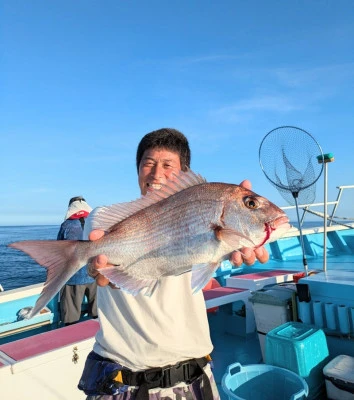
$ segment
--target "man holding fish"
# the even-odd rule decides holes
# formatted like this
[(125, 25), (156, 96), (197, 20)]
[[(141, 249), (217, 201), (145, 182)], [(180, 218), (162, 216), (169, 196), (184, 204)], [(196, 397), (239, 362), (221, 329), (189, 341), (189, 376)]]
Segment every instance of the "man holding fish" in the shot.
[(131, 202), (96, 208), (90, 214), (85, 225), (84, 236), (92, 240), (51, 240), (15, 242), (8, 245), (28, 254), (38, 263), (47, 269), (47, 277), (42, 291), (33, 308), (28, 311), (24, 318), (32, 318), (44, 307), (76, 272), (86, 264), (90, 264), (90, 274), (95, 277), (98, 284), (97, 297), (100, 326), (92, 352), (88, 356), (78, 387), (86, 393), (88, 400), (143, 400), (178, 399), (182, 397), (199, 400), (212, 400), (220, 398), (211, 370), (209, 355), (213, 349), (202, 290), (223, 260), (230, 258), (235, 265), (252, 264), (256, 258), (263, 263), (269, 259), (263, 244), (276, 240), (289, 229), (289, 220), (284, 212), (265, 198), (251, 191), (249, 181), (243, 181), (241, 185), (213, 182), (209, 183), (190, 169), (190, 150), (186, 136), (174, 129), (161, 129), (145, 135), (138, 146), (136, 161), (141, 198)]
[[(211, 371), (209, 355), (213, 348), (210, 338), (206, 309), (201, 287), (217, 267), (213, 261), (203, 268), (172, 275), (165, 274), (158, 282), (151, 285), (142, 280), (145, 292), (132, 286), (136, 284), (117, 276), (120, 265), (113, 267), (103, 253), (93, 258), (90, 265), (90, 272), (98, 284), (98, 308), (100, 327), (93, 350), (88, 356), (79, 387), (88, 395), (87, 400), (110, 399), (120, 400), (137, 399), (177, 399), (181, 398), (214, 400), (220, 397)], [(169, 208), (162, 203), (173, 191), (178, 192), (169, 182), (177, 181), (177, 185), (184, 186), (178, 177), (182, 170), (189, 174), (190, 152), (188, 141), (182, 133), (174, 129), (161, 129), (145, 135), (138, 146), (136, 159), (139, 187), (144, 198), (151, 198), (161, 191), (161, 197), (153, 202), (167, 208), (165, 212), (148, 216), (152, 236), (154, 230), (153, 226), (161, 222), (159, 229), (164, 229), (163, 215), (169, 214)], [(235, 232), (225, 228), (212, 216), (210, 223), (213, 239), (218, 243), (212, 252), (217, 253), (221, 243), (228, 252), (231, 262), (236, 266), (253, 264), (257, 258), (263, 264), (270, 257), (263, 246), (269, 236), (254, 245), (255, 240), (243, 241), (235, 238)], [(94, 229), (100, 225), (92, 221), (102, 216), (102, 209), (94, 210), (85, 227), (85, 233), (93, 241), (100, 240), (104, 234), (104, 230)], [(264, 201), (252, 196), (250, 181), (245, 180), (237, 189), (251, 211)], [(169, 219), (187, 218), (185, 229), (191, 229), (193, 214), (181, 206), (176, 213), (170, 213)], [(178, 248), (169, 243), (165, 263), (169, 254), (174, 254), (177, 261), (182, 257)], [(286, 224), (284, 215), (280, 213), (280, 223), (269, 224), (269, 233)], [(106, 219), (106, 227), (113, 226), (116, 222), (107, 209), (103, 214)], [(140, 237), (140, 246), (148, 249), (154, 245), (144, 243), (149, 241), (149, 237)], [(165, 237), (173, 233), (176, 243), (184, 239), (178, 232), (165, 232)], [(147, 208), (135, 223), (138, 232), (145, 228), (137, 226), (145, 216)], [(193, 175), (184, 178), (199, 181), (191, 185), (204, 183)], [(203, 212), (203, 196), (200, 195), (199, 212)], [(227, 213), (227, 206), (223, 204), (223, 212)], [(208, 270), (208, 274), (197, 271)], [(222, 194), (217, 198), (220, 204)], [(121, 281), (122, 285), (111, 283)], [(228, 222), (225, 215), (225, 227)], [(205, 235), (201, 241), (207, 241)], [(114, 272), (108, 273), (109, 268)]]

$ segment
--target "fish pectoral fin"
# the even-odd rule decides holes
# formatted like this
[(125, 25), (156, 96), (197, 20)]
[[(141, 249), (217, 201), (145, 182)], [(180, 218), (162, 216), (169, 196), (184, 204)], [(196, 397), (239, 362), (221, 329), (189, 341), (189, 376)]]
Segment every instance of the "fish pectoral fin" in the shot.
[(192, 272), (191, 285), (193, 293), (195, 293), (206, 286), (206, 285), (212, 277), (214, 272), (217, 268), (219, 264), (214, 262), (210, 262), (212, 263), (197, 264), (192, 266)]
[(228, 245), (235, 250), (237, 250), (245, 246), (254, 247), (254, 243), (246, 236), (240, 232), (234, 230), (230, 228), (226, 228), (218, 226), (217, 225), (214, 229), (215, 236), (217, 240), (225, 242)]
[(138, 278), (134, 276), (129, 275), (124, 269), (124, 265), (120, 265), (99, 269), (97, 269), (100, 273), (107, 278), (110, 282), (118, 287), (123, 290), (135, 296), (141, 291), (146, 288), (144, 295), (150, 297), (153, 293), (158, 285), (158, 279)]

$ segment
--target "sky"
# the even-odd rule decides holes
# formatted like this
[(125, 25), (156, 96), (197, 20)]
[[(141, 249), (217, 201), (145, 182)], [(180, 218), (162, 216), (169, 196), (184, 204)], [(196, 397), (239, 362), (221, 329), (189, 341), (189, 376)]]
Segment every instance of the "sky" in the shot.
[[(238, 184), (244, 179), (251, 180), (254, 191), (281, 206), (289, 205), (266, 177), (259, 163), (259, 147), (268, 133), (281, 126), (293, 126), (305, 130), (324, 153), (332, 152), (336, 160), (326, 166), (328, 201), (336, 200), (338, 185), (354, 185), (354, 2), (350, 0), (217, 0), (148, 0), (30, 0), (0, 0), (0, 168), (1, 172), (0, 225), (59, 224), (63, 221), (69, 198), (82, 194), (92, 207), (133, 200), (139, 197), (135, 159), (136, 146), (145, 133), (164, 127), (176, 128), (187, 136), (192, 150), (192, 169), (208, 180)], [(354, 217), (354, 189), (343, 193), (338, 215)], [(290, 151), (295, 160), (307, 157), (306, 142), (294, 140)], [(324, 171), (316, 183), (316, 202), (323, 202), (326, 185)], [(281, 159), (279, 145), (269, 150), (269, 157)]]

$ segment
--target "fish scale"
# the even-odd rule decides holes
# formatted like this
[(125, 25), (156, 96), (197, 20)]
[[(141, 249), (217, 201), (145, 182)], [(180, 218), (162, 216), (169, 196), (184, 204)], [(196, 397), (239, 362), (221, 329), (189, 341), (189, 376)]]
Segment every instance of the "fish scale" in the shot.
[[(214, 238), (215, 243), (218, 243), (215, 239), (210, 227), (210, 223), (206, 221), (207, 215), (203, 219), (200, 210), (200, 206), (196, 204), (185, 203), (178, 208), (170, 207), (168, 211), (164, 210), (160, 213), (156, 212), (154, 216), (153, 224), (151, 224), (151, 230), (147, 231), (144, 227), (145, 224), (141, 222), (141, 217), (137, 217), (143, 228), (145, 235), (133, 240), (135, 246), (134, 250), (135, 258), (139, 258), (139, 263), (135, 263), (136, 272), (139, 277), (141, 274), (141, 269), (144, 269), (144, 263), (146, 258), (154, 258), (156, 263), (156, 270), (162, 271), (158, 266), (166, 266), (166, 262), (172, 269), (177, 256), (179, 268), (184, 268), (188, 265), (207, 261), (211, 256), (203, 251), (197, 251), (204, 242), (207, 237)], [(175, 259), (168, 260), (172, 253)], [(121, 243), (123, 249), (126, 245), (125, 243)], [(155, 255), (149, 254), (155, 250)], [(117, 260), (111, 259), (114, 264)], [(129, 261), (126, 268), (130, 267)], [(137, 247), (135, 243), (140, 242)], [(209, 243), (210, 251), (211, 247)]]

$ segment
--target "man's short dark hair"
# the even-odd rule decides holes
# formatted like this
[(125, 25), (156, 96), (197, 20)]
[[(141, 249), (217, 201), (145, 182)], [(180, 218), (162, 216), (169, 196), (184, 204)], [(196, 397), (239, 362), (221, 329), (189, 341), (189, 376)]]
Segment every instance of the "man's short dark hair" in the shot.
[(137, 149), (136, 160), (136, 166), (139, 173), (139, 166), (144, 153), (146, 150), (159, 148), (174, 152), (178, 154), (180, 158), (181, 168), (185, 172), (190, 166), (191, 153), (188, 141), (184, 134), (177, 130), (172, 128), (163, 128), (158, 130), (150, 132), (143, 137), (140, 142)]

